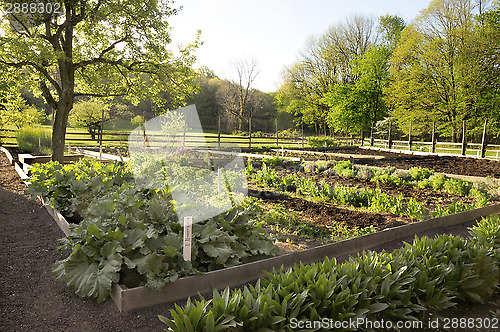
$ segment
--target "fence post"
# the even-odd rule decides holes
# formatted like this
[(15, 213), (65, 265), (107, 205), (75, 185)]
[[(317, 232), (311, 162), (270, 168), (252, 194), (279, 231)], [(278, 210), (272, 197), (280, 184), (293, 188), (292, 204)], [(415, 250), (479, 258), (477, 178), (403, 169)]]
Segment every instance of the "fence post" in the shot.
[(102, 152), (103, 138), (103, 131), (104, 113), (104, 107), (102, 110), (102, 115), (100, 127), (99, 148), (100, 158), (99, 156), (101, 162), (102, 159), (102, 155), (103, 151)]
[(388, 148), (390, 149), (392, 148), (392, 144), (391, 129), (391, 122), (389, 121), (388, 137)]
[(280, 145), (279, 144), (278, 139), (278, 120), (276, 117), (275, 122), (276, 138), (276, 146)]
[(432, 125), (432, 139), (431, 137), (432, 148), (431, 152), (434, 153), (435, 153), (436, 144), (435, 137), (435, 122), (433, 122)]
[(487, 119), (485, 119), (483, 131), (482, 141), (480, 155), (481, 158), (485, 158), (486, 146), (486, 133), (487, 123)]
[(461, 152), (464, 157), (466, 153), (466, 135), (465, 120), (463, 120), (463, 124), (462, 137), (462, 150)]
[(218, 120), (218, 149), (220, 149), (221, 133), (221, 120), (219, 115)]
[(304, 148), (304, 131), (303, 120), (301, 124), (302, 138), (301, 142), (302, 144), (302, 148)]
[(370, 146), (373, 146), (374, 144), (374, 138), (373, 134), (374, 130), (374, 122), (372, 122), (371, 125), (371, 132), (370, 136), (371, 134), (370, 141)]
[(361, 144), (359, 145), (363, 146), (364, 144), (364, 126), (362, 122), (361, 125)]
[(251, 148), (251, 134), (252, 136), (251, 122), (252, 118), (250, 116), (249, 121), (249, 148)]
[(409, 137), (408, 141), (409, 147), (409, 151), (411, 151), (412, 143), (412, 121), (410, 121), (409, 132)]
[(186, 133), (187, 125), (186, 121), (184, 119), (185, 123), (184, 121), (183, 136), (183, 138), (182, 147), (185, 148)]

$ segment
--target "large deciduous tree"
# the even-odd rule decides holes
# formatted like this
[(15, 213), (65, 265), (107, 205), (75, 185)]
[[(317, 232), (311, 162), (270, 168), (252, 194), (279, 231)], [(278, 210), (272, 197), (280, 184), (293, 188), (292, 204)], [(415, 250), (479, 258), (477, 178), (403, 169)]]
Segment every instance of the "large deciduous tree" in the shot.
[[(42, 13), (28, 14), (8, 14), (9, 20), (3, 20), (1, 28), (4, 33), (0, 37), (0, 63), (17, 69), (23, 74), (26, 85), (37, 88), (46, 101), (55, 111), (55, 116), (52, 133), (52, 159), (62, 161), (68, 117), (77, 96), (101, 97), (126, 96), (134, 103), (150, 97), (156, 105), (166, 101), (160, 98), (160, 91), (167, 91), (170, 98), (167, 102), (172, 105), (180, 104), (191, 93), (193, 73), (191, 66), (194, 60), (193, 51), (198, 45), (198, 40), (179, 51), (178, 55), (170, 48), (170, 28), (167, 22), (168, 17), (177, 13), (168, 0), (148, 1), (120, 0), (72, 0), (53, 1), (49, 3), (60, 5), (60, 14), (47, 13), (47, 5)], [(1, 1), (2, 6), (8, 3), (23, 1)]]
[[(474, 122), (481, 118), (482, 109), (485, 105), (480, 103), (490, 83), (486, 82), (484, 74), (490, 69), (498, 67), (498, 56), (494, 65), (487, 65), (485, 60), (491, 60), (498, 48), (499, 41), (492, 39), (485, 43), (485, 34), (481, 29), (477, 19), (479, 12), (488, 8), (488, 1), (482, 1), (479, 9), (479, 2), (472, 0), (434, 0), (427, 9), (422, 12), (415, 22), (403, 31), (402, 40), (392, 56), (390, 69), (392, 83), (387, 91), (389, 97), (388, 100), (394, 109), (393, 114), (399, 121), (400, 127), (408, 126), (409, 120), (413, 120), (413, 130), (424, 131), (431, 121), (439, 121), (440, 128), (452, 136), (454, 141), (458, 140), (463, 120)], [(485, 59), (485, 52), (489, 47), (489, 57)]]
[(355, 81), (334, 84), (323, 100), (331, 107), (328, 117), (329, 125), (333, 127), (337, 130), (348, 129), (353, 129), (357, 131), (361, 129), (367, 129), (386, 115), (386, 105), (384, 101), (384, 89), (387, 83), (388, 69), (388, 60), (390, 52), (389, 47), (382, 45), (373, 46), (364, 54), (353, 60), (353, 65), (352, 73), (358, 77)]
[(386, 15), (379, 18), (377, 41), (364, 47), (360, 47), (359, 55), (349, 60), (350, 75), (348, 79), (344, 79), (331, 86), (329, 91), (323, 99), (329, 106), (328, 123), (337, 130), (350, 129), (355, 131), (368, 129), (377, 121), (381, 120), (387, 113), (384, 90), (388, 81), (388, 73), (389, 57), (399, 40), (401, 33), (405, 26), (404, 20), (396, 16)]
[(325, 99), (335, 84), (346, 84), (357, 80), (357, 74), (353, 70), (353, 60), (364, 54), (374, 42), (374, 19), (355, 15), (345, 21), (332, 26), (320, 38), (311, 38), (299, 59), (293, 66), (285, 70), (283, 82), (277, 96), (279, 103), (282, 108), (295, 115), (297, 122), (322, 127), (326, 133), (325, 125), (331, 106)]

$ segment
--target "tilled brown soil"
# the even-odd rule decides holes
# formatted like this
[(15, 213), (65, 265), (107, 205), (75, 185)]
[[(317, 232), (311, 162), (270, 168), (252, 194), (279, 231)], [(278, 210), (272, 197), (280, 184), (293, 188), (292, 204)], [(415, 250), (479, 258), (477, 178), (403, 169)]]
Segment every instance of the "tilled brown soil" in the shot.
[(350, 228), (355, 227), (363, 228), (374, 225), (378, 230), (398, 226), (410, 222), (407, 218), (388, 213), (374, 213), (357, 211), (350, 209), (329, 204), (324, 202), (320, 203), (313, 202), (308, 200), (283, 194), (273, 195), (273, 192), (265, 191), (251, 190), (251, 196), (258, 197), (266, 201), (272, 201), (279, 204), (289, 210), (300, 212), (309, 221), (315, 225), (325, 227), (330, 227), (335, 224), (344, 224)]
[[(24, 187), (3, 154), (0, 152), (0, 236), (2, 247), (0, 254), (0, 331), (146, 331), (162, 331), (167, 327), (157, 319), (158, 314), (169, 316), (169, 310), (174, 304), (165, 304), (125, 313), (119, 313), (113, 302), (109, 300), (100, 304), (93, 300), (78, 297), (62, 283), (55, 282), (51, 274), (51, 266), (55, 261), (64, 257), (56, 251), (56, 242), (63, 234), (43, 207), (28, 200), (22, 193)], [(461, 235), (467, 235), (467, 227), (474, 223), (435, 230), (420, 235), (432, 235), (442, 233)], [(376, 248), (390, 250), (400, 246), (403, 241), (395, 241)], [(481, 317), (485, 317), (489, 307), (485, 307)], [(403, 240), (411, 242), (413, 236)], [(308, 203), (303, 203), (304, 208), (308, 209)], [(185, 302), (179, 301), (180, 306)]]
[[(424, 167), (435, 170), (436, 172), (461, 175), (485, 177), (490, 176), (496, 178), (500, 178), (500, 161), (482, 159), (445, 156), (427, 156), (400, 154), (395, 153), (356, 148), (348, 148), (350, 149), (326, 151), (329, 153), (353, 154), (353, 158), (338, 157), (330, 155), (307, 154), (287, 152), (285, 156), (302, 158), (304, 160), (351, 160), (356, 164), (360, 164), (383, 167), (388, 166), (393, 166), (400, 169), (408, 169), (411, 167)], [(356, 158), (356, 155), (373, 155), (384, 156), (384, 159), (368, 159)]]

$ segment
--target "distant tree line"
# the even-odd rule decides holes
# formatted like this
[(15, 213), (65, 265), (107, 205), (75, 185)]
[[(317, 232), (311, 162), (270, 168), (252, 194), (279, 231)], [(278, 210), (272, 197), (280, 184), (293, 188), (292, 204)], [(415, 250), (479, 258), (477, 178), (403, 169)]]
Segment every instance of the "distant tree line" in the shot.
[(197, 108), (202, 126), (207, 129), (214, 130), (218, 130), (219, 122), (220, 117), (221, 131), (227, 133), (236, 132), (249, 132), (251, 122), (251, 131), (275, 132), (274, 125), (277, 114), (277, 110), (273, 93), (266, 93), (252, 87), (252, 83), (258, 73), (255, 61), (242, 60), (234, 64), (238, 74), (236, 80), (219, 79), (215, 74), (206, 68), (202, 68), (196, 82), (199, 86), (198, 92), (194, 94), (193, 98), (187, 100), (186, 104), (195, 104)]
[(484, 120), (488, 118), (488, 132), (495, 138), (500, 137), (500, 5), (499, 1), (477, 0), (435, 0), (408, 26), (401, 17), (387, 15), (376, 19), (355, 15), (344, 22), (332, 26), (321, 36), (310, 39), (297, 62), (283, 72), (283, 83), (276, 95), (278, 108), (294, 114), (296, 123), (303, 124), (326, 134), (335, 132), (368, 133), (390, 122), (402, 133), (407, 133), (412, 121), (412, 132), (417, 135), (428, 135), (432, 127), (432, 122), (436, 122), (438, 131), (456, 141), (460, 140), (462, 124), (465, 119), (469, 133), (476, 134), (482, 132)]
[[(257, 68), (254, 61), (250, 62), (243, 60), (235, 64), (239, 78), (234, 81), (218, 78), (213, 71), (205, 67), (199, 69), (193, 83), (193, 93), (180, 104), (195, 104), (197, 108), (203, 128), (207, 130), (217, 131), (220, 117), (221, 131), (225, 133), (240, 132), (248, 132), (250, 119), (252, 117), (252, 131), (274, 132), (277, 110), (273, 93), (265, 93), (252, 87), (253, 81), (257, 73)], [(104, 100), (97, 100), (85, 97), (76, 98), (74, 106), (69, 115), (69, 122), (70, 126), (85, 128), (96, 141), (99, 137), (102, 122), (106, 125), (113, 120), (122, 119), (121, 127), (123, 130), (123, 124), (130, 122), (130, 127), (134, 127), (158, 115), (175, 108), (169, 101), (167, 90), (159, 93), (165, 96), (165, 101), (161, 106), (148, 99), (138, 101), (135, 105), (119, 96)], [(46, 104), (42, 98), (34, 96), (30, 90), (23, 89), (20, 95), (15, 90), (11, 94), (20, 100), (15, 108), (10, 105), (4, 105), (8, 109), (0, 119), (1, 125), (12, 125), (19, 127), (45, 122), (49, 125), (52, 121), (52, 109)]]

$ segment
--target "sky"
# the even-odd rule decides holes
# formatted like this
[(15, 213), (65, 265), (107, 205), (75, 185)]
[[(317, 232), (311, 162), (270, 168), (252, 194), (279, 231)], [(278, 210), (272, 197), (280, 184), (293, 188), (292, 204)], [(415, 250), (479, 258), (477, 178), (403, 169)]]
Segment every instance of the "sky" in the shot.
[(169, 18), (169, 23), (173, 29), (172, 34), (172, 43), (185, 45), (195, 40), (197, 29), (202, 31), (201, 39), (203, 43), (196, 52), (197, 60), (194, 67), (207, 66), (221, 79), (237, 79), (234, 63), (242, 59), (256, 59), (259, 72), (254, 82), (253, 87), (265, 92), (273, 92), (279, 88), (282, 72), (285, 67), (293, 65), (299, 58), (300, 51), (304, 49), (309, 38), (321, 36), (332, 25), (343, 22), (354, 14), (377, 17), (387, 14), (403, 17), (408, 24), (417, 16), (420, 11), (428, 7), (432, 0), (177, 0), (173, 6), (182, 8), (177, 15)]

